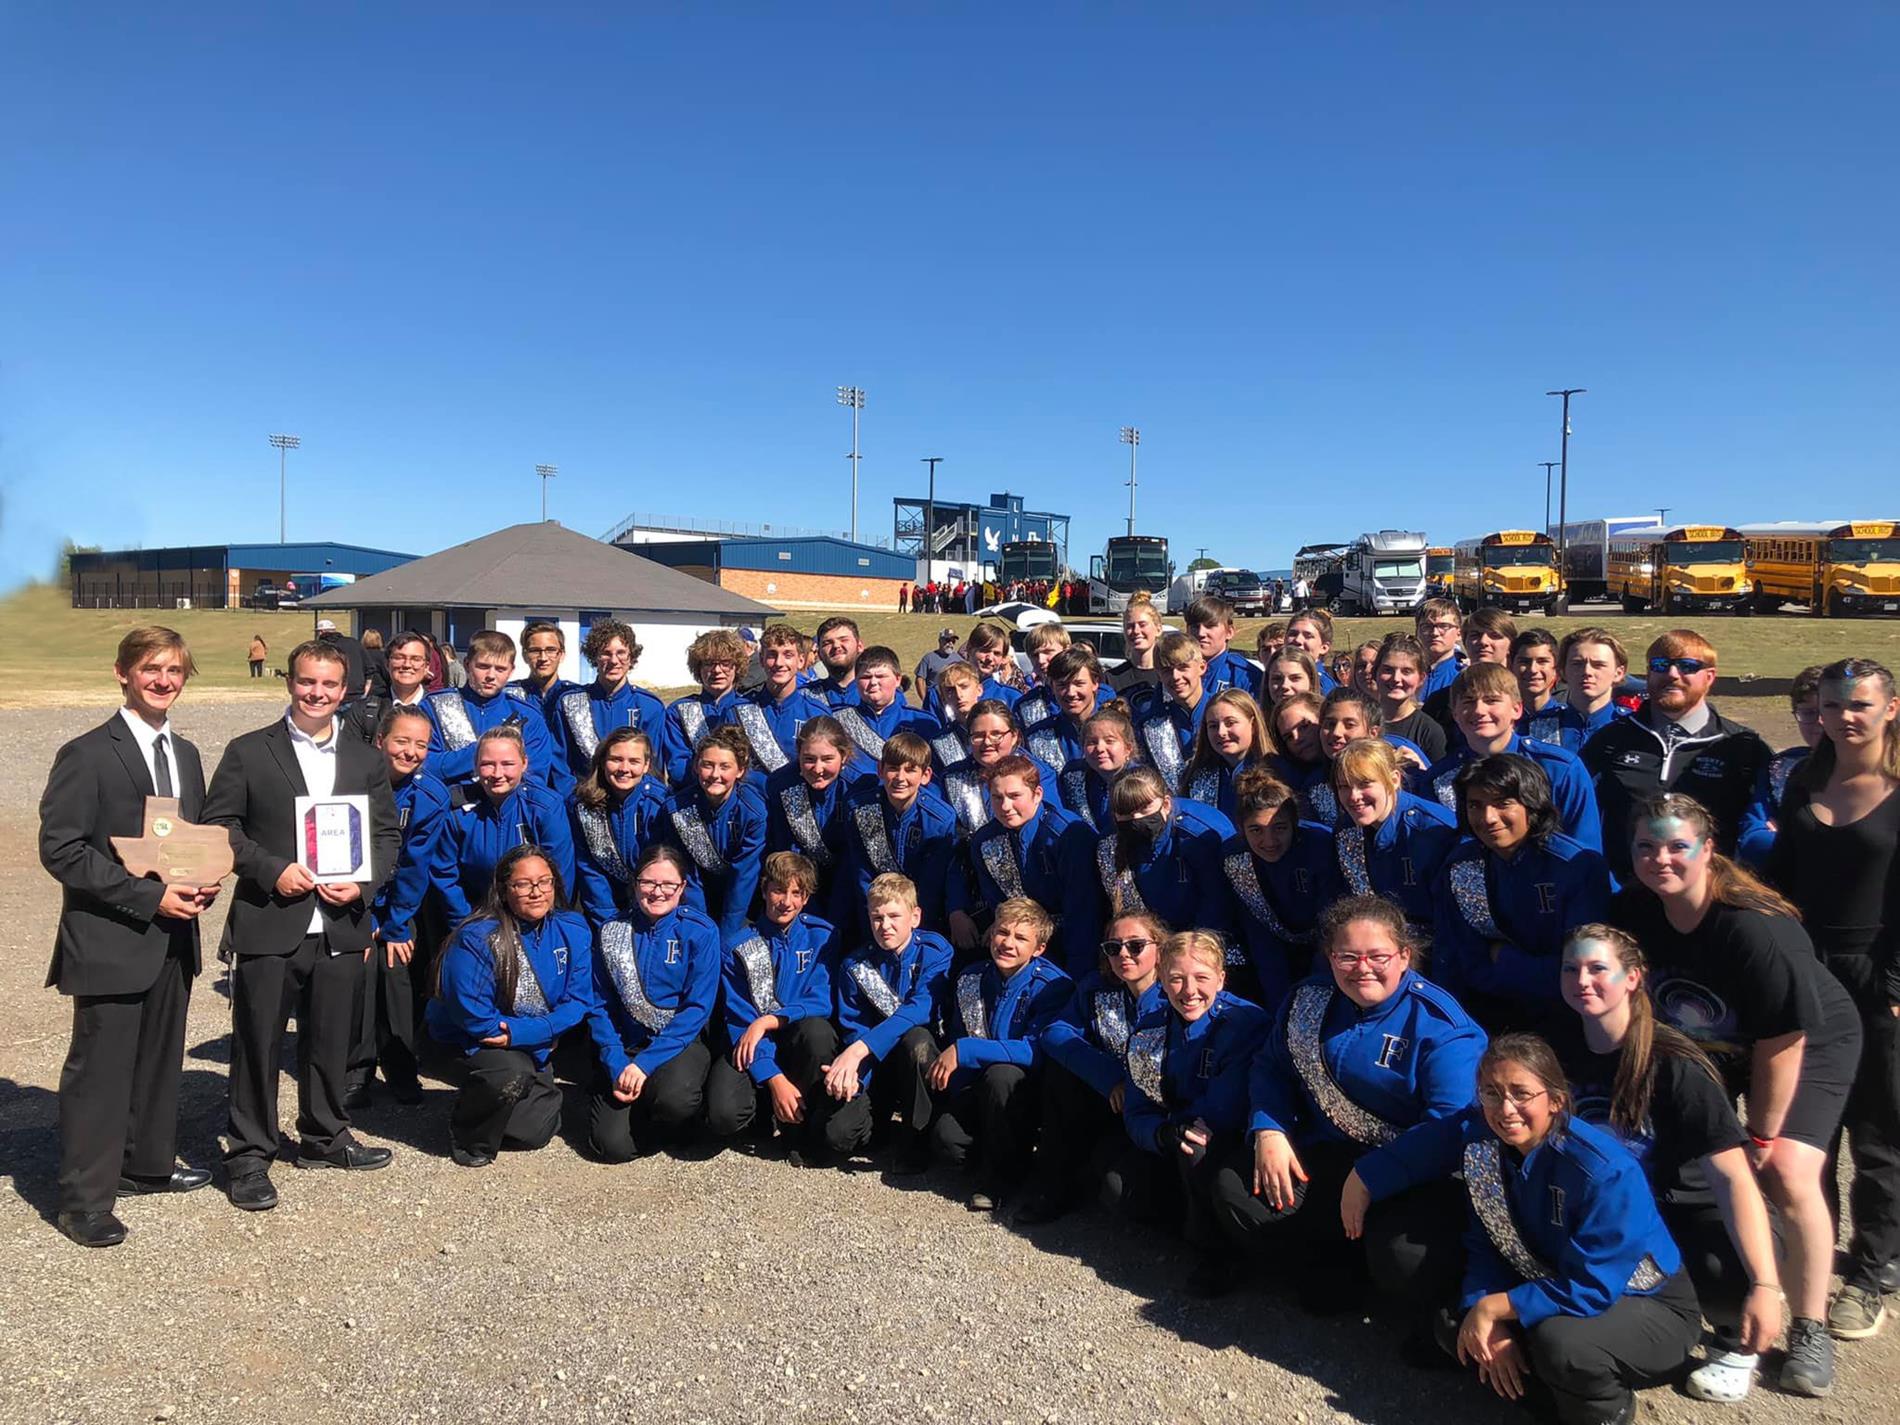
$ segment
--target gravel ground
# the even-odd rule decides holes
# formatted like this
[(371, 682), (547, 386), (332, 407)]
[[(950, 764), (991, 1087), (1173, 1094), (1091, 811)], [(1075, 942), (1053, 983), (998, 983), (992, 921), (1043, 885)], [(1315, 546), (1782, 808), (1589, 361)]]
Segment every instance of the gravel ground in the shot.
[[(1186, 1262), (1167, 1238), (1130, 1233), (1097, 1212), (1021, 1232), (963, 1210), (956, 1181), (938, 1173), (905, 1190), (875, 1174), (798, 1171), (770, 1157), (657, 1158), (617, 1168), (587, 1161), (568, 1138), (478, 1173), (457, 1169), (446, 1158), (449, 1088), (433, 1083), (422, 1107), (377, 1106), (359, 1117), (363, 1137), (397, 1150), (390, 1169), (358, 1177), (276, 1170), (283, 1204), (271, 1214), (239, 1215), (217, 1191), (124, 1204), (131, 1240), (113, 1251), (82, 1252), (50, 1226), (57, 1153), (54, 1091), (68, 1031), (61, 1001), (41, 987), (58, 899), (35, 857), (36, 800), (55, 747), (102, 714), (44, 709), (0, 711), (0, 750), (29, 774), (0, 798), (0, 1168), (13, 1190), (0, 1196), (0, 1421), (516, 1420), (1081, 1422), (1086, 1420), (1442, 1422), (1520, 1418), (1458, 1376), (1415, 1374), (1395, 1360), (1390, 1326), (1356, 1317), (1313, 1323), (1270, 1283), (1206, 1305), (1178, 1290)], [(1643, 1417), (1659, 1421), (1834, 1421), (1891, 1419), (1900, 1370), (1900, 1330), (1842, 1351), (1840, 1381), (1828, 1402), (1796, 1401), (1759, 1388), (1741, 1409), (1700, 1406), (1667, 1389), (1644, 1394)], [(198, 982), (189, 1025), (181, 1146), (189, 1162), (213, 1163), (223, 1107), (227, 1009), (215, 971)], [(268, 716), (258, 702), (191, 702), (178, 720), (213, 765), (224, 742)], [(285, 1080), (286, 1133), (294, 1116), (294, 1087)]]

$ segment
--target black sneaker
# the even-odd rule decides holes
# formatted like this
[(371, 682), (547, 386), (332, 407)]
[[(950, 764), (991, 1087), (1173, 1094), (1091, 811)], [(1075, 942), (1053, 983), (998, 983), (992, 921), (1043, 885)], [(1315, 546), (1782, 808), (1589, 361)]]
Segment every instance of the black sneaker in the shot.
[(457, 1165), (467, 1168), (482, 1168), (490, 1165), (495, 1161), (493, 1155), (470, 1150), (457, 1145), (451, 1145), (451, 1158)]
[(1783, 1391), (1816, 1398), (1828, 1395), (1834, 1382), (1834, 1344), (1823, 1321), (1796, 1317), (1788, 1328), (1786, 1353), (1777, 1381)]

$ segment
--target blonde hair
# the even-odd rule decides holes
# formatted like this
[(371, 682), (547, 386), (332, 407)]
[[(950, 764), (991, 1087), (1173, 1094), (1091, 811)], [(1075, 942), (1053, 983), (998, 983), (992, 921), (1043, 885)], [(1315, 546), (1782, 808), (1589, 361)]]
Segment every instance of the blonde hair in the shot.
[(1395, 797), (1402, 784), (1403, 778), (1396, 750), (1381, 738), (1359, 738), (1348, 742), (1334, 760), (1332, 778), (1335, 791), (1341, 790), (1359, 781), (1376, 780), (1384, 784)]
[(920, 903), (916, 884), (908, 877), (896, 872), (887, 872), (877, 875), (867, 889), (866, 903), (868, 908), (886, 904), (899, 904), (907, 909), (916, 909)]
[(1070, 647), (1073, 640), (1067, 628), (1059, 622), (1049, 622), (1036, 625), (1029, 630), (1024, 639), (1025, 651), (1033, 655), (1052, 645), (1059, 649)]
[(1025, 896), (1004, 899), (995, 912), (991, 930), (1010, 925), (1026, 925), (1030, 927), (1032, 936), (1039, 945), (1046, 946), (1053, 934), (1054, 922), (1051, 916), (1038, 902)]
[(1238, 709), (1250, 730), (1252, 744), (1242, 760), (1242, 766), (1249, 766), (1270, 754), (1274, 744), (1261, 709), (1252, 696), (1243, 690), (1230, 688), (1221, 691), (1210, 700), (1194, 738), (1190, 760), (1181, 773), (1180, 792), (1186, 795), (1196, 776), (1206, 769), (1220, 769), (1225, 761), (1214, 747), (1209, 729), (1215, 710), (1224, 705)]
[(1219, 933), (1205, 929), (1192, 929), (1174, 933), (1165, 943), (1160, 958), (1163, 963), (1176, 958), (1193, 958), (1219, 971), (1224, 978), (1226, 971), (1226, 942)]

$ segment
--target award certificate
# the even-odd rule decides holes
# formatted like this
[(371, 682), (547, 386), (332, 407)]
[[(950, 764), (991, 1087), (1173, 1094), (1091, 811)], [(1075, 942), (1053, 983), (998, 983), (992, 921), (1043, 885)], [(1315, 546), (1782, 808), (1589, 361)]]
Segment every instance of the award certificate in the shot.
[(302, 796), (295, 799), (298, 859), (319, 884), (361, 881), (370, 878), (370, 812), (366, 794), (321, 797)]

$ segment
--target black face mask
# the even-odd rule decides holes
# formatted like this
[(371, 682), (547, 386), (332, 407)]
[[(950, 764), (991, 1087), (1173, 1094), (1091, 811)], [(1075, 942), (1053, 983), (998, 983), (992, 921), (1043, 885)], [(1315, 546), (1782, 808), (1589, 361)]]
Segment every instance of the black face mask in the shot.
[(1117, 823), (1118, 848), (1128, 860), (1145, 859), (1168, 826), (1168, 818), (1165, 813), (1158, 812)]

